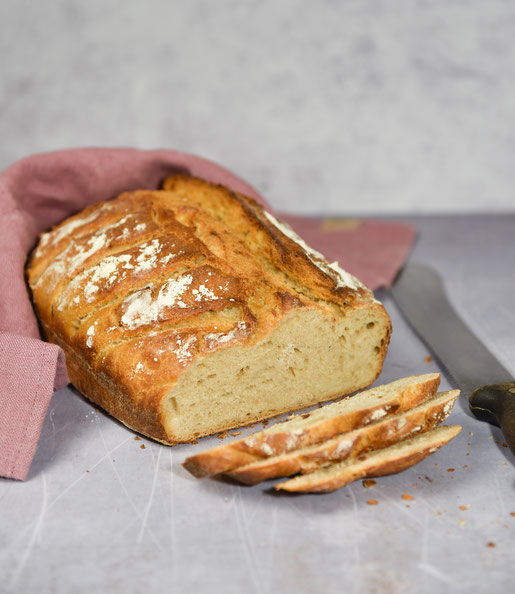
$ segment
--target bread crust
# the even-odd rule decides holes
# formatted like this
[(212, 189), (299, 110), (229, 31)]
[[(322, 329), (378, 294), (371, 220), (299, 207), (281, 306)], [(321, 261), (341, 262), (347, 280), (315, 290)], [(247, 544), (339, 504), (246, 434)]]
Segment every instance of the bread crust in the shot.
[[(193, 440), (207, 433), (198, 431), (180, 439), (164, 427), (165, 402), (174, 386), (195, 362), (218, 351), (238, 346), (249, 349), (269, 336), (293, 310), (314, 309), (336, 318), (360, 307), (370, 312), (382, 326), (381, 344), (370, 366), (370, 383), (379, 375), (389, 342), (391, 323), (384, 309), (360, 282), (324, 261), (320, 255), (299, 243), (252, 199), (197, 178), (179, 175), (168, 178), (162, 191), (133, 191), (90, 207), (42, 235), (28, 262), (26, 272), (36, 311), (47, 339), (60, 345), (65, 351), (70, 380), (84, 395), (135, 430), (168, 444)], [(266, 418), (263, 414), (244, 419), (238, 425)], [(340, 395), (332, 393), (321, 397), (321, 401)], [(217, 431), (237, 425), (218, 426)]]

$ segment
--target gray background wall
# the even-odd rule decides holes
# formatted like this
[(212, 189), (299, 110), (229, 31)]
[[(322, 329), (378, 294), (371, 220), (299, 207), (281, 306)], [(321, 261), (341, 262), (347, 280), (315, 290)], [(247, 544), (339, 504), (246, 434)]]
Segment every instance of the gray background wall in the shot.
[(264, 193), (276, 208), (300, 212), (365, 213), (515, 210), (515, 3), (499, 0), (433, 0), (357, 1), (261, 0), (127, 1), (1, 0), (0, 13), (0, 169), (33, 152), (86, 145), (176, 148), (208, 157), (235, 171)]

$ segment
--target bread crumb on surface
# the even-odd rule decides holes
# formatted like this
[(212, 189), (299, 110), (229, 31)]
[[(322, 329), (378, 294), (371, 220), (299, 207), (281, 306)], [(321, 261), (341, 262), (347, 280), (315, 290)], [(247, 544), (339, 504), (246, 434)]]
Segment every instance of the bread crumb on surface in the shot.
[(370, 505), (378, 505), (379, 501), (377, 500), (367, 500), (367, 504)]
[(447, 472), (453, 472), (456, 470), (453, 468), (449, 468), (448, 467)]
[(505, 448), (506, 448), (508, 447), (507, 443), (504, 443), (504, 442), (500, 445)]
[(427, 363), (432, 362), (433, 358), (430, 356), (428, 356), (423, 360)]
[(143, 443), (140, 447), (140, 449), (145, 449), (145, 445)]
[(364, 479), (362, 483), (364, 488), (369, 488), (376, 485), (377, 483), (375, 480), (371, 479)]
[(464, 526), (466, 525), (466, 521), (463, 519), (461, 520), (460, 521), (460, 526)]
[(491, 541), (489, 542), (488, 542), (486, 546), (492, 548), (496, 546), (497, 545), (493, 542)]
[(406, 501), (409, 501), (414, 499), (415, 498), (411, 495), (407, 493), (405, 493), (402, 495), (402, 499)]
[(227, 431), (225, 431), (221, 433), (216, 437), (219, 439), (225, 439), (228, 435)]
[(468, 509), (469, 509), (469, 505), (467, 504), (465, 505), (460, 505), (459, 508), (460, 510), (464, 511)]
[(141, 438), (139, 436), (135, 436), (134, 439), (134, 440), (139, 441)]
[(242, 433), (242, 431), (237, 431), (230, 434), (230, 435), (235, 437), (241, 435)]

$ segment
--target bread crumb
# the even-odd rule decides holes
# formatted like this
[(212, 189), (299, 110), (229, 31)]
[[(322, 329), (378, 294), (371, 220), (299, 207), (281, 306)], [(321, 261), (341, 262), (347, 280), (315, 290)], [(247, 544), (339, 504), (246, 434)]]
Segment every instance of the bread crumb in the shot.
[(146, 446), (143, 444), (141, 444), (140, 449), (145, 449)]
[(411, 485), (415, 488), (418, 488), (419, 487), (418, 483), (413, 483), (413, 485)]
[(198, 444), (198, 440), (196, 439), (193, 440), (189, 443), (194, 444)]
[(430, 356), (428, 356), (423, 360), (427, 363), (431, 362), (434, 359)]
[(402, 499), (406, 501), (409, 501), (414, 499), (413, 496), (407, 493), (405, 493), (402, 495)]
[(139, 441), (141, 438), (139, 436), (135, 436), (134, 439), (134, 440)]
[(230, 435), (235, 437), (241, 435), (242, 433), (242, 431), (237, 431), (230, 434)]
[(506, 448), (508, 447), (507, 443), (504, 443), (504, 442), (500, 445), (505, 448)]
[(456, 470), (453, 468), (449, 468), (448, 467), (447, 472), (453, 472)]
[(463, 468), (466, 469), (468, 468), (468, 465), (464, 465)]
[(225, 431), (221, 433), (216, 437), (219, 439), (225, 439), (228, 435), (227, 431)]
[(262, 424), (265, 428), (269, 423), (269, 420), (265, 419), (266, 420), (263, 420)]
[(486, 546), (492, 548), (496, 546), (496, 544), (495, 543), (490, 541), (491, 542), (488, 542)]
[(375, 480), (371, 479), (366, 479), (362, 481), (363, 487), (368, 488), (375, 486), (377, 484)]
[(378, 500), (368, 500), (367, 503), (369, 505), (377, 505), (379, 503)]
[(515, 512), (511, 512), (510, 515), (514, 517), (515, 517)]
[(88, 473), (90, 472), (87, 468), (85, 472), (89, 472)]
[(460, 526), (464, 526), (466, 525), (466, 521), (463, 519), (461, 520), (460, 521)]
[(468, 504), (466, 505), (460, 505), (459, 508), (460, 510), (464, 511), (468, 509), (469, 509), (469, 505)]
[(434, 464), (435, 468), (436, 467), (440, 465), (437, 463)]

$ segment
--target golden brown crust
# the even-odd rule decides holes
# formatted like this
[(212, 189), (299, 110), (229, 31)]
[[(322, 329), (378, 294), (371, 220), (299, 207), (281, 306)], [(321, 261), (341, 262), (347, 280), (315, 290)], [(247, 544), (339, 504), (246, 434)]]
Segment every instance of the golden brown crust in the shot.
[(349, 275), (344, 276), (283, 232), (254, 200), (193, 177), (178, 175), (167, 179), (163, 191), (136, 191), (124, 193), (112, 201), (96, 204), (43, 234), (27, 265), (27, 275), (37, 313), (48, 339), (65, 347), (71, 380), (87, 396), (132, 427), (159, 440), (174, 443), (173, 436), (167, 435), (161, 420), (163, 398), (184, 372), (199, 358), (237, 344), (251, 346), (270, 334), (290, 310), (313, 307), (334, 316), (355, 307), (369, 307), (385, 320), (386, 329), (377, 358), (377, 375), (386, 353), (390, 331), (389, 320), (381, 305), (373, 301), (372, 293)]

